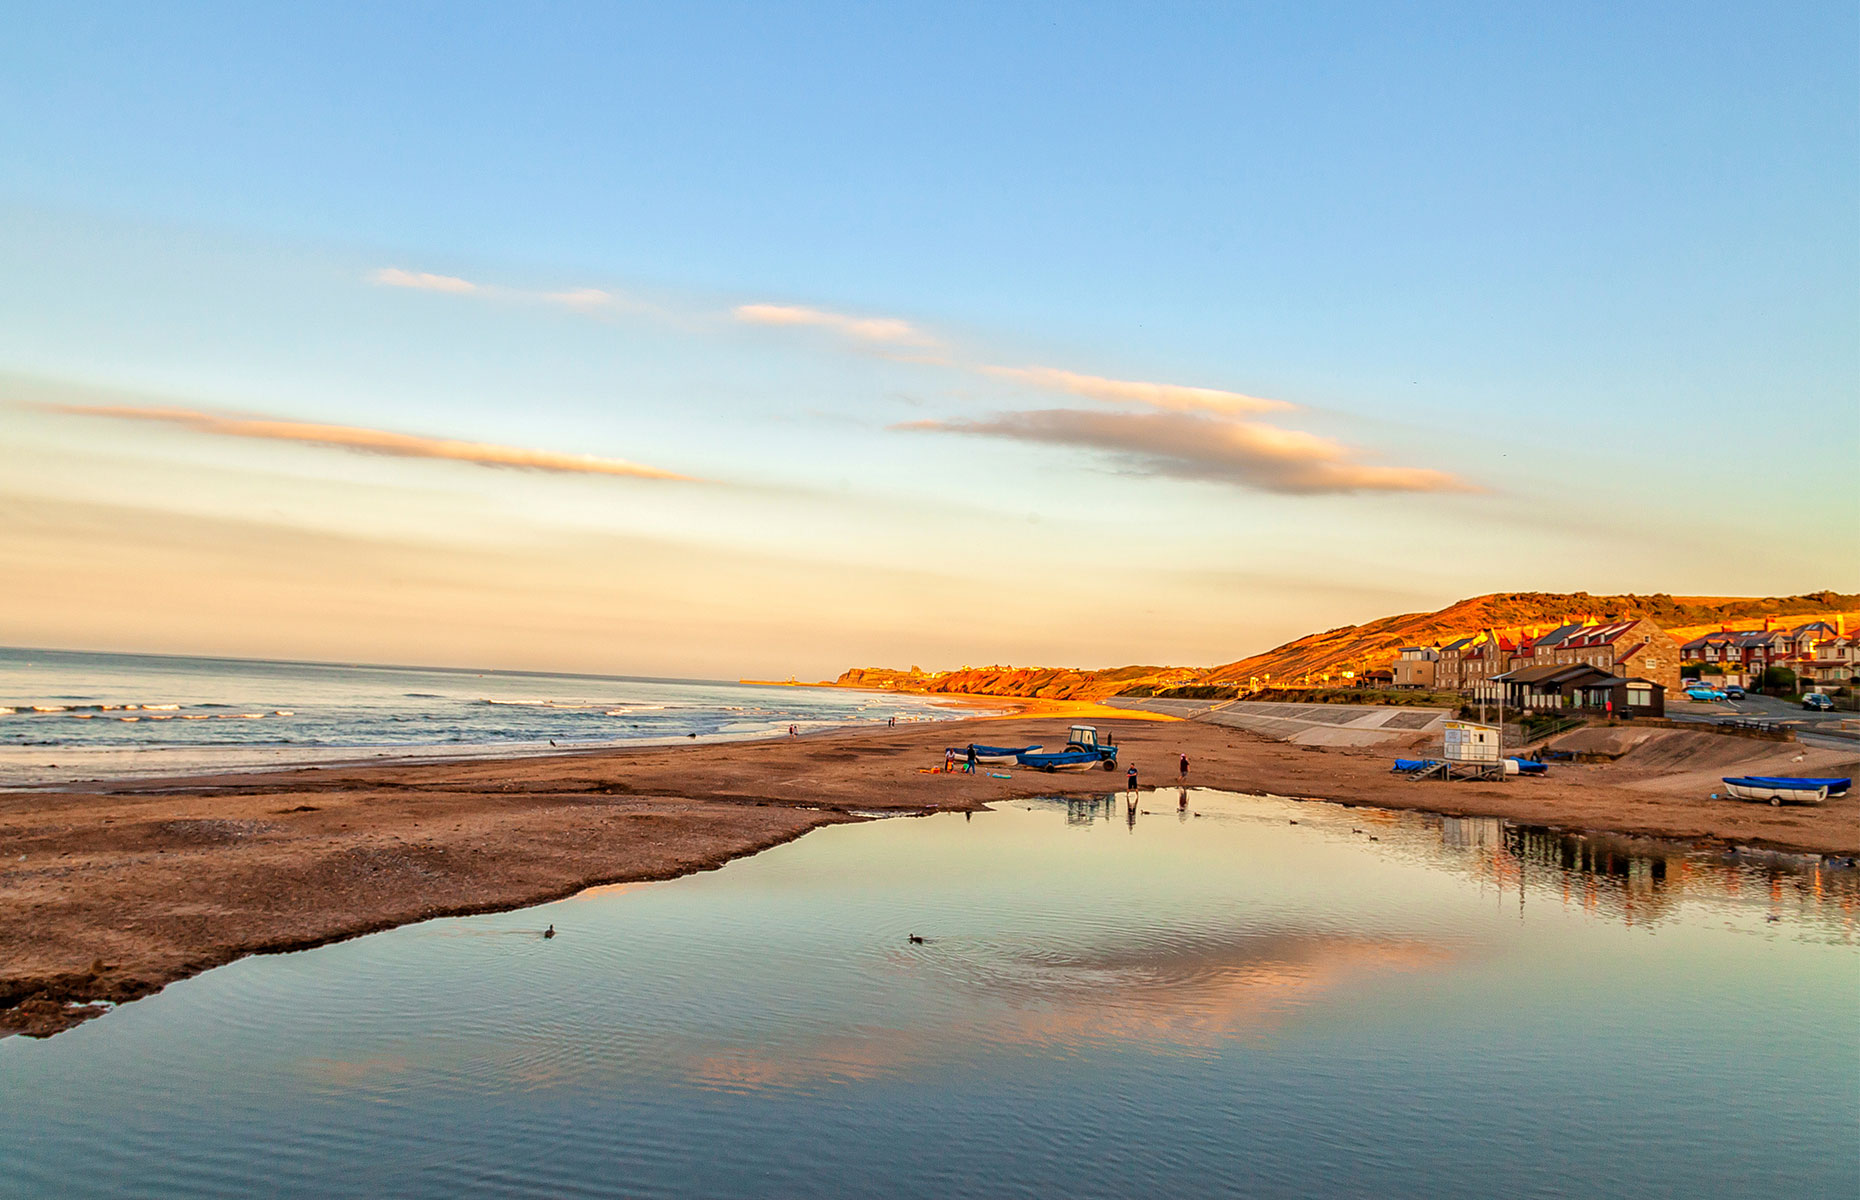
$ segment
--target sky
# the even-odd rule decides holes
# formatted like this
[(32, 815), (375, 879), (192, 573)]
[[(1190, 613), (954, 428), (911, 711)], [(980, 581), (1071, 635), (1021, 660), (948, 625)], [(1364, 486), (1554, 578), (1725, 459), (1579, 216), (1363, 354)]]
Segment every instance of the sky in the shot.
[(0, 65), (0, 644), (726, 678), (826, 678), (851, 665), (1214, 665), (1325, 628), (1512, 589), (1765, 595), (1860, 586), (1860, 12), (1851, 5), (315, 5), (12, 5)]

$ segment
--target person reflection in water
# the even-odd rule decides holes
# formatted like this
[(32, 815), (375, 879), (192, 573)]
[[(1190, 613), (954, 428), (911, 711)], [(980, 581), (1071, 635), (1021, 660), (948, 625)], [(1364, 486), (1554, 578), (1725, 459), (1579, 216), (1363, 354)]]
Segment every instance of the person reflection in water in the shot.
[(1178, 789), (1178, 814), (1180, 819), (1186, 820), (1188, 813), (1188, 797), (1186, 787)]
[(1127, 827), (1133, 831), (1137, 817), (1137, 803), (1134, 792), (1128, 800), (1126, 808)]

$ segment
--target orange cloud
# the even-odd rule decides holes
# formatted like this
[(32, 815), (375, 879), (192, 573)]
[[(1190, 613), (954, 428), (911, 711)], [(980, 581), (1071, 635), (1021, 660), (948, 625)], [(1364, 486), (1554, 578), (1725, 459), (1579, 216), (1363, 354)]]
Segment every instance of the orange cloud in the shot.
[(986, 374), (1026, 383), (1039, 388), (1074, 394), (1112, 403), (1135, 403), (1170, 411), (1202, 411), (1231, 415), (1293, 409), (1290, 403), (1220, 389), (1099, 377), (1051, 367), (1021, 367), (983, 366), (978, 369)]
[(660, 480), (689, 481), (691, 477), (617, 459), (504, 446), (347, 426), (254, 417), (237, 417), (185, 409), (95, 405), (47, 405), (50, 411), (115, 419), (166, 423), (216, 435), (303, 443), (398, 457), (450, 460), (492, 466), (565, 473), (607, 475)]
[(922, 421), (893, 426), (900, 430), (954, 433), (1085, 448), (1110, 453), (1143, 473), (1244, 486), (1288, 495), (1360, 492), (1464, 492), (1478, 490), (1449, 474), (1431, 469), (1380, 466), (1353, 461), (1348, 447), (1319, 435), (1247, 422), (1176, 412), (1116, 413), (1060, 409), (1008, 413), (977, 421)]
[(732, 312), (736, 319), (745, 323), (780, 326), (806, 326), (823, 328), (856, 340), (909, 345), (933, 345), (936, 340), (905, 321), (894, 318), (862, 318), (804, 307), (763, 304), (737, 306)]

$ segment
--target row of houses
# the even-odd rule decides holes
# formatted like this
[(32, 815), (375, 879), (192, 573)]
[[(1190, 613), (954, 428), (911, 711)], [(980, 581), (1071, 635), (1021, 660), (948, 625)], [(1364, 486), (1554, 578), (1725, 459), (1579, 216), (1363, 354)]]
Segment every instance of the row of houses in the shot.
[(1724, 680), (1748, 686), (1766, 668), (1773, 666), (1792, 670), (1800, 681), (1821, 688), (1849, 685), (1860, 673), (1860, 640), (1846, 634), (1844, 615), (1830, 621), (1813, 621), (1791, 628), (1779, 628), (1770, 620), (1759, 630), (1722, 629), (1691, 640), (1682, 647), (1683, 661), (1718, 668), (1712, 672), (1715, 679), (1721, 671)]
[(1608, 622), (1574, 621), (1546, 629), (1529, 629), (1513, 635), (1487, 630), (1436, 646), (1404, 646), (1390, 667), (1394, 687), (1457, 691), (1478, 700), (1520, 709), (1580, 708), (1609, 713), (1663, 715), (1665, 692), (1680, 686), (1681, 647), (1655, 623), (1645, 619)]
[(1385, 676), (1388, 686), (1461, 692), (1477, 700), (1522, 709), (1587, 708), (1613, 713), (1661, 715), (1666, 691), (1679, 689), (1683, 664), (1714, 666), (1713, 679), (1750, 685), (1766, 666), (1789, 667), (1805, 686), (1832, 687), (1860, 681), (1860, 639), (1848, 636), (1843, 617), (1786, 628), (1766, 620), (1763, 630), (1720, 630), (1682, 645), (1651, 620), (1575, 621), (1547, 630), (1525, 630), (1514, 635), (1487, 630), (1439, 645), (1402, 647)]
[(1391, 667), (1394, 687), (1460, 691), (1497, 699), (1494, 678), (1520, 669), (1587, 664), (1611, 675), (1634, 675), (1669, 688), (1679, 687), (1681, 648), (1655, 622), (1644, 620), (1608, 622), (1570, 622), (1540, 633), (1525, 632), (1511, 636), (1488, 630), (1434, 647), (1402, 647)]

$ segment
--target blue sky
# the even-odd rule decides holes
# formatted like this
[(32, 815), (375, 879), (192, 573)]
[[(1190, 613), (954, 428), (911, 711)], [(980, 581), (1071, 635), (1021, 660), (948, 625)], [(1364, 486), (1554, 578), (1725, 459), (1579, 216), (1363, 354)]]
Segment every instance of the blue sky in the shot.
[[(0, 423), (0, 501), (16, 519), (0, 554), (20, 579), (10, 641), (685, 673), (821, 673), (856, 662), (1220, 662), (1308, 630), (1501, 588), (1768, 594), (1858, 587), (1860, 80), (1852, 6), (1568, 6), (1523, 12), (1480, 6), (328, 6), (291, 15), (243, 6), (21, 7), (0, 53)], [(141, 407), (325, 425), (626, 461), (695, 477), (691, 484), (503, 466), (123, 414)], [(301, 538), (330, 539), (330, 555), (425, 563), (423, 619), (380, 620), (383, 581), (311, 573)], [(87, 616), (70, 599), (153, 572), (171, 603)], [(650, 566), (661, 590), (590, 567), (594, 559)], [(506, 585), (468, 604), (451, 589), (477, 573)], [(141, 562), (148, 528), (174, 540), (164, 565)], [(286, 621), (233, 619), (257, 602)]]

